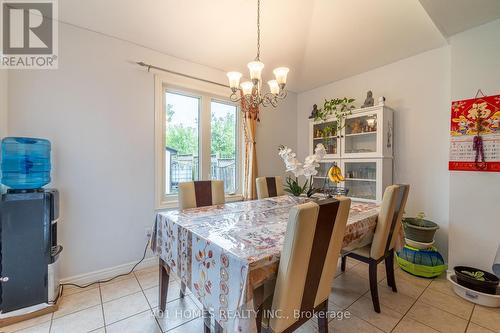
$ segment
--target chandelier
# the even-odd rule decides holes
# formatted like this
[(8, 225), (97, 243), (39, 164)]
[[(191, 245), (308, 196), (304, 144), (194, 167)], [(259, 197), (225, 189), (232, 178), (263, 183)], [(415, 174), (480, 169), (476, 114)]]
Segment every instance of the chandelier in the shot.
[(263, 92), (262, 81), (261, 74), (265, 64), (260, 61), (260, 0), (257, 0), (257, 54), (255, 60), (247, 64), (249, 70), (251, 81), (239, 82), (243, 74), (233, 71), (226, 73), (229, 80), (230, 88), (232, 92), (230, 96), (231, 101), (238, 102), (243, 99), (249, 109), (255, 109), (260, 105), (277, 107), (279, 100), (286, 98), (287, 92), (285, 88), (287, 76), (289, 69), (285, 67), (281, 67), (274, 69), (275, 79), (268, 81), (269, 88), (269, 92)]

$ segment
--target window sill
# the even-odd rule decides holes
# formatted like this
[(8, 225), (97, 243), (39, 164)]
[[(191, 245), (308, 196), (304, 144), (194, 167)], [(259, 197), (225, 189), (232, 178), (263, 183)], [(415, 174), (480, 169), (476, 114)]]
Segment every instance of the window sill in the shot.
[(242, 201), (244, 200), (243, 195), (239, 194), (234, 194), (230, 195), (226, 195), (226, 197), (225, 198), (227, 203), (232, 202)]
[[(156, 208), (156, 211), (178, 209), (178, 201), (176, 200), (172, 200), (170, 201), (165, 201), (161, 203), (159, 207)], [(245, 200), (241, 194), (233, 194), (231, 195), (226, 195), (225, 198), (226, 203), (236, 202)]]

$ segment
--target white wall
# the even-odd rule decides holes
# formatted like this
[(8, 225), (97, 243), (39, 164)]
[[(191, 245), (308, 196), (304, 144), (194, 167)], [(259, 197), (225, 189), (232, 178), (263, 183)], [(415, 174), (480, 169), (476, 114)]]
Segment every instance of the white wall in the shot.
[[(64, 220), (60, 225), (60, 239), (65, 248), (62, 257), (62, 277), (68, 277), (135, 261), (141, 256), (145, 240), (145, 228), (151, 226), (154, 216), (154, 77), (131, 62), (142, 61), (185, 73), (224, 83), (226, 78), (223, 72), (168, 56), (139, 46), (67, 25), (60, 24), (60, 48), (59, 69), (52, 71), (10, 71), (9, 76), (9, 134), (45, 137), (53, 142), (53, 186), (61, 191), (62, 216)], [(294, 132), (296, 125), (296, 94), (290, 94), (287, 103), (278, 110), (263, 111), (259, 128), (258, 149), (259, 169), (269, 175), (283, 172), (283, 166), (268, 163), (267, 155), (276, 148), (268, 142), (273, 140), (293, 145), (295, 141)], [(283, 139), (275, 137), (276, 133), (282, 135)]]
[(395, 111), (394, 137), (395, 159), (394, 182), (411, 184), (410, 195), (406, 210), (409, 217), (423, 210), (427, 217), (440, 225), (441, 229), (436, 235), (438, 248), (446, 257), (447, 249), (447, 233), (449, 217), (448, 199), (449, 195), (449, 175), (447, 170), (448, 148), (450, 79), (449, 48), (444, 47), (430, 51), (342, 80), (327, 85), (298, 95), (298, 150), (301, 158), (308, 154), (308, 117), (315, 103), (321, 108), (325, 99), (348, 96), (356, 98), (356, 105), (360, 106), (364, 101), (367, 90), (372, 90), (376, 101), (379, 96), (386, 96), (386, 104)]
[(8, 89), (7, 85), (8, 75), (8, 71), (0, 69), (0, 139), (7, 135), (7, 124), (8, 114), (7, 110), (8, 104)]
[(261, 121), (257, 129), (257, 142), (256, 146), (257, 150), (258, 172), (259, 176), (276, 176), (278, 175), (285, 176), (285, 168), (283, 162), (278, 155), (278, 146), (285, 145), (295, 150), (297, 149), (297, 136), (296, 132), (297, 124), (297, 95), (293, 93), (289, 93), (286, 99), (282, 101), (280, 105), (276, 109), (269, 107), (262, 109), (260, 113), (260, 117)]
[[(450, 267), (457, 265), (467, 265), (491, 271), (491, 266), (500, 242), (500, 213), (498, 206), (500, 195), (500, 173), (472, 172), (451, 172), (450, 179)], [(452, 100), (457, 100), (473, 98), (479, 88), (487, 95), (500, 95), (500, 19), (496, 21), (456, 35), (450, 39), (451, 49), (451, 94)]]

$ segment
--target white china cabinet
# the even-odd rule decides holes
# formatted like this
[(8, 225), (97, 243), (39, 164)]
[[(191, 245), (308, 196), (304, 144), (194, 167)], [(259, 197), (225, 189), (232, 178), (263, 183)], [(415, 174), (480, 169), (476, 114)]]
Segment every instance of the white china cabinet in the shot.
[(347, 116), (338, 132), (335, 118), (331, 116), (325, 120), (316, 121), (311, 118), (310, 122), (309, 145), (310, 153), (314, 152), (314, 147), (319, 143), (323, 143), (327, 151), (325, 158), (320, 164), (319, 172), (314, 178), (314, 187), (321, 189), (328, 189), (337, 186), (329, 181), (327, 177), (328, 169), (335, 163), (340, 166), (346, 180), (338, 185), (348, 190), (348, 196), (356, 200), (376, 202), (381, 202), (384, 188), (392, 183), (393, 145), (393, 111), (383, 105), (353, 110), (351, 115)]

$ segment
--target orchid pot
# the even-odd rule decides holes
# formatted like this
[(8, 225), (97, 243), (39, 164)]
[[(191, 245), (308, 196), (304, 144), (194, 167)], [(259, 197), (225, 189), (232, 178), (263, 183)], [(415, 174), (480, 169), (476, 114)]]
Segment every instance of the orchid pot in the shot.
[(307, 179), (303, 186), (300, 185), (298, 177), (293, 178), (289, 176), (289, 177), (286, 178), (286, 182), (285, 186), (284, 191), (289, 193), (295, 196), (300, 196), (304, 193), (306, 192), (308, 185), (309, 185)]

